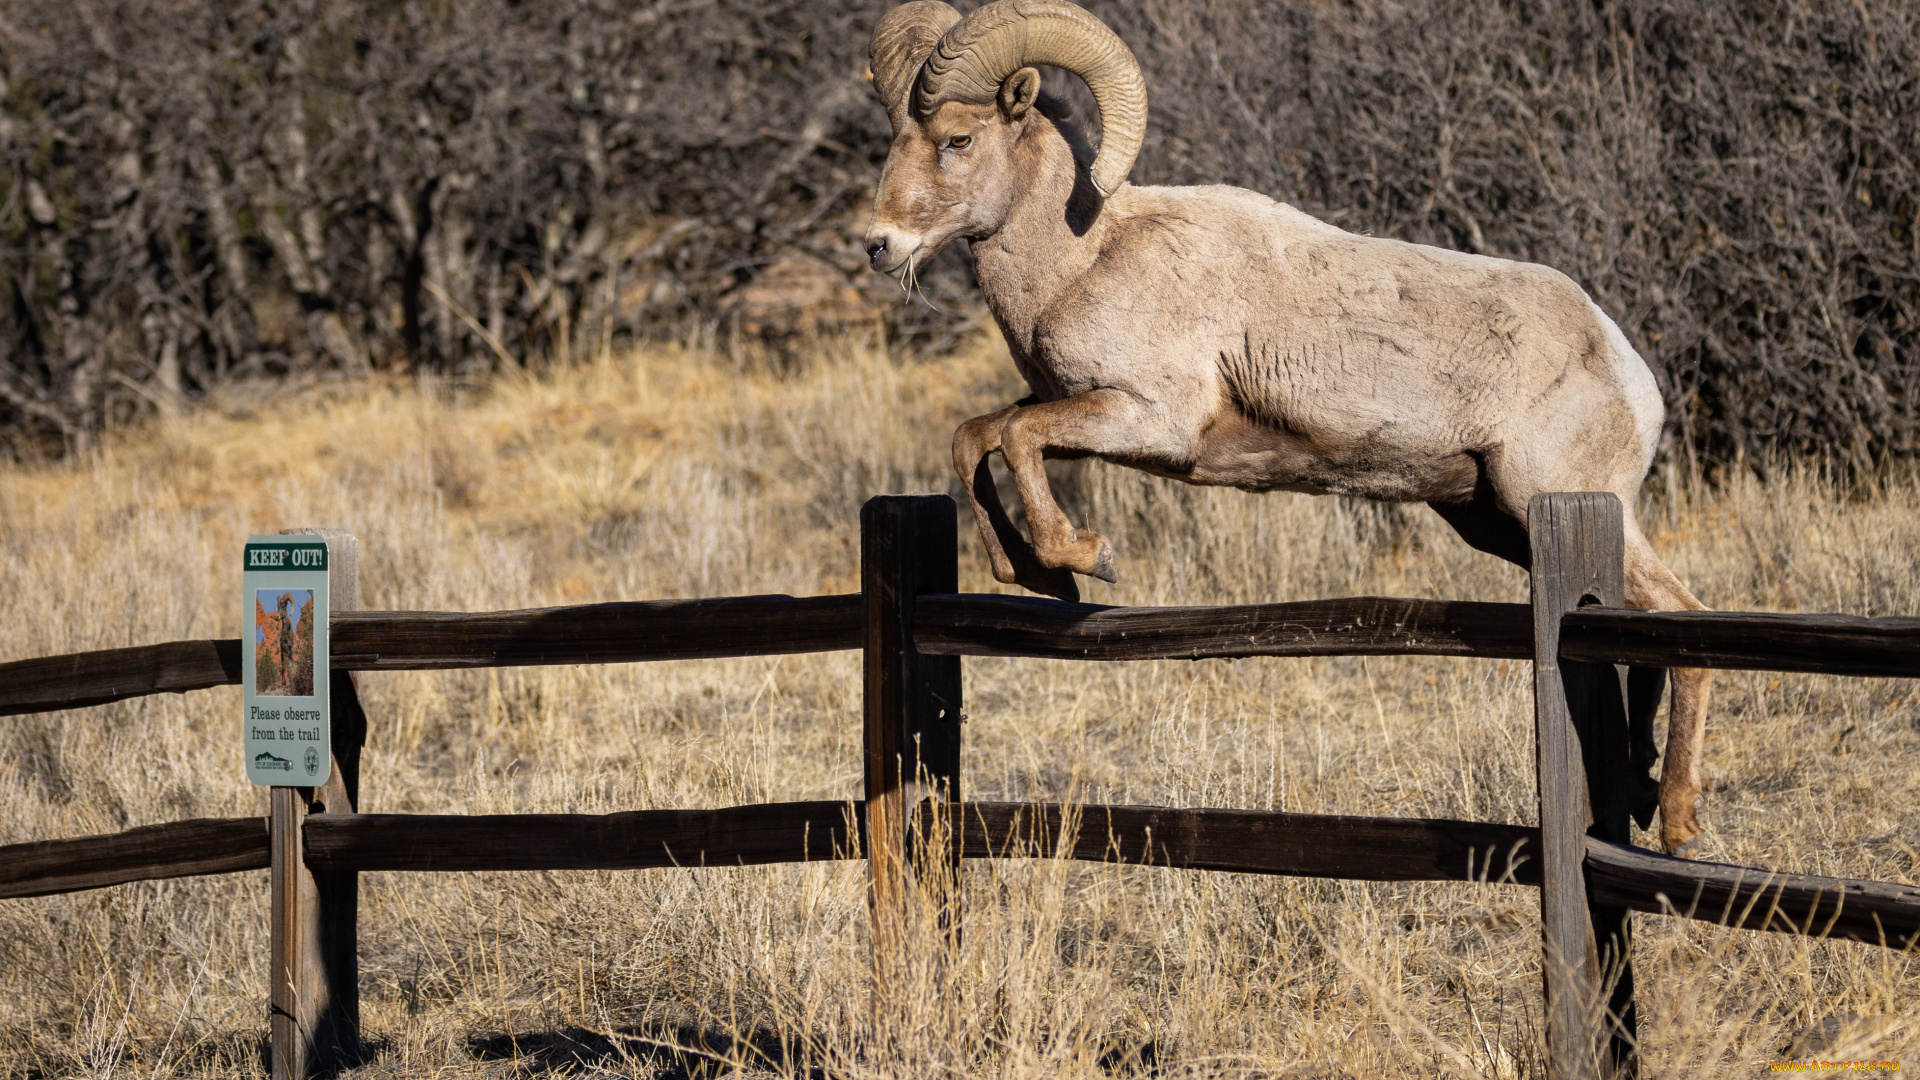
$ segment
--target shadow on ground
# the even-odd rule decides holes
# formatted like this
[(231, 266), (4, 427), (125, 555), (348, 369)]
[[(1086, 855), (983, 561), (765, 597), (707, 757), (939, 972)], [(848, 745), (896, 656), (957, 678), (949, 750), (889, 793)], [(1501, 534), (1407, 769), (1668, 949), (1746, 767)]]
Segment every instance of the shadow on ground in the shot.
[[(737, 1070), (766, 1071), (788, 1076), (803, 1075), (812, 1080), (830, 1080), (825, 1068), (801, 1060), (801, 1048), (765, 1030), (742, 1038), (689, 1026), (671, 1028), (626, 1028), (603, 1032), (576, 1027), (529, 1033), (477, 1035), (468, 1039), (468, 1051), (479, 1060), (510, 1063), (515, 1077), (576, 1076), (610, 1068), (650, 1073), (658, 1080), (702, 1080), (735, 1074)], [(1142, 1045), (1110, 1048), (1098, 1061), (1107, 1073), (1141, 1076), (1158, 1076), (1156, 1046), (1150, 1041)]]
[(802, 1049), (769, 1032), (757, 1032), (741, 1037), (690, 1026), (667, 1028), (622, 1028), (604, 1032), (575, 1027), (536, 1032), (476, 1035), (468, 1039), (468, 1051), (480, 1060), (510, 1062), (513, 1076), (573, 1076), (606, 1068), (650, 1072), (659, 1080), (698, 1080), (732, 1074), (739, 1069), (764, 1069), (784, 1075), (805, 1075), (811, 1080), (828, 1080), (825, 1069), (801, 1061)]

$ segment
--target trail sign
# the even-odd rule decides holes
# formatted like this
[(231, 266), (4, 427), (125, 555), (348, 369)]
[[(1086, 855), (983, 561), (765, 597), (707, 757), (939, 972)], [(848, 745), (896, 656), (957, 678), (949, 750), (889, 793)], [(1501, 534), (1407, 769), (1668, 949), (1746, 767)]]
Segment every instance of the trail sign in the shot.
[(244, 547), (242, 645), (243, 702), (242, 723), (246, 773), (256, 785), (315, 787), (324, 784), (330, 776), (329, 641), (328, 550), (325, 538), (313, 535), (251, 536)]

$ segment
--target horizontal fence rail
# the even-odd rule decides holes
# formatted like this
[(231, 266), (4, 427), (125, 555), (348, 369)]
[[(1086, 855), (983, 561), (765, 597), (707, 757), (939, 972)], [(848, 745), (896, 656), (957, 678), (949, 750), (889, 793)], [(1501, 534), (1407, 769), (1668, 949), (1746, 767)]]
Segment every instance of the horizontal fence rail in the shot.
[(848, 823), (864, 833), (864, 805), (841, 801), (758, 804), (706, 810), (648, 810), (599, 815), (554, 814), (465, 816), (362, 814), (309, 816), (306, 825), (306, 859), (315, 870), (460, 871), (605, 870), (819, 861), (856, 857), (863, 845), (859, 836), (849, 843)]
[[(862, 641), (860, 596), (849, 594), (806, 598), (777, 595), (585, 605), (486, 613), (387, 612), (337, 612), (332, 619), (332, 668), (345, 671), (418, 670), (609, 663), (751, 656), (859, 649)], [(220, 639), (98, 651), (0, 664), (0, 716), (103, 704), (163, 692), (182, 692), (241, 683), (240, 641)]]
[(1378, 881), (1490, 881), (1537, 886), (1539, 877), (1531, 855), (1538, 847), (1538, 830), (1524, 826), (1439, 819), (1386, 818), (1221, 809), (1186, 809), (1153, 806), (967, 802), (963, 806), (963, 854), (973, 858), (1042, 854), (1076, 859), (1197, 870)]
[(220, 819), (196, 819), (142, 827), (115, 834), (14, 844), (0, 847), (0, 898), (24, 897), (81, 891), (142, 880), (218, 874), (266, 868), (269, 864), (269, 840), (265, 817)]
[(413, 670), (607, 663), (756, 656), (859, 649), (863, 643), (862, 601), (858, 593), (804, 598), (779, 595), (641, 602), (624, 602), (488, 613), (359, 612), (335, 620), (332, 638), (334, 668), (348, 670)]
[(1655, 612), (1589, 607), (1571, 612), (1564, 617), (1560, 653), (1564, 659), (1661, 667), (1697, 667), (1861, 676), (1920, 678), (1920, 617), (1705, 611)]
[(179, 693), (241, 683), (241, 643), (239, 639), (181, 641), (13, 661), (0, 665), (0, 715), (14, 715), (99, 705), (159, 693)]
[[(1529, 605), (1373, 597), (1220, 607), (1110, 607), (1015, 596), (960, 594), (919, 598), (915, 638), (920, 651), (934, 654), (1092, 660), (1188, 659), (1352, 655), (1424, 655), (1531, 660), (1535, 643)], [(1920, 618), (1706, 611), (1658, 612), (1589, 606), (1564, 616), (1560, 656), (1569, 660), (1657, 667), (1688, 667), (1920, 678)]]
[(919, 597), (914, 641), (921, 653), (1105, 660), (1234, 658), (1264, 656), (1386, 655), (1399, 654), (1531, 659), (1533, 643), (1531, 617), (1525, 605), (1372, 597), (1221, 607), (1110, 607), (1004, 595), (963, 594)]
[(1677, 858), (1588, 838), (1584, 864), (1588, 885), (1597, 901), (1644, 912), (1673, 915), (1740, 928), (1837, 938), (1904, 949), (1920, 943), (1920, 886), (1789, 873)]
[[(1527, 826), (1434, 819), (1383, 818), (1144, 806), (971, 802), (961, 804), (960, 846), (966, 858), (1050, 857), (1184, 869), (1376, 881), (1474, 881), (1538, 887), (1538, 830)], [(606, 870), (807, 862), (863, 857), (865, 805), (846, 801), (812, 801), (698, 810), (656, 810), (597, 815), (552, 814), (471, 816), (316, 814), (305, 819), (305, 862), (316, 871), (517, 871)], [(1810, 934), (1906, 948), (1920, 936), (1920, 886), (1786, 873), (1679, 859), (1589, 838), (1584, 869), (1600, 902), (1741, 928)], [(264, 869), (268, 861), (264, 818), (192, 820), (106, 836), (0, 846), (0, 898), (70, 892), (138, 880)]]
[[(913, 638), (925, 654), (1096, 660), (1187, 659), (1354, 655), (1425, 655), (1531, 660), (1532, 628), (1527, 605), (1373, 597), (1220, 607), (1110, 607), (1005, 595), (957, 594), (920, 597)], [(859, 649), (863, 626), (859, 594), (811, 597), (769, 596), (598, 604), (488, 613), (342, 612), (333, 618), (333, 667), (349, 671), (432, 670), (738, 657)], [(1577, 661), (1889, 677), (1920, 677), (1920, 618), (1733, 612), (1657, 612), (1586, 607), (1565, 616), (1560, 655)], [(217, 638), (0, 663), (0, 716), (76, 708), (164, 692), (182, 692), (240, 683), (240, 642)]]

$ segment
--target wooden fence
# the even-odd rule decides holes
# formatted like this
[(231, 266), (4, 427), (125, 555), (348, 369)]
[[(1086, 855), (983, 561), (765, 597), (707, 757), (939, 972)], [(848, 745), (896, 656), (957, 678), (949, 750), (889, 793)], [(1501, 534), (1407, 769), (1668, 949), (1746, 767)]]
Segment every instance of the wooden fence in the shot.
[[(1628, 845), (1627, 710), (1657, 707), (1658, 669), (1675, 666), (1920, 677), (1920, 619), (1710, 612), (1648, 613), (1623, 608), (1621, 504), (1609, 493), (1540, 495), (1531, 506), (1531, 605), (1366, 597), (1230, 607), (1119, 608), (1018, 597), (957, 594), (956, 509), (946, 496), (880, 496), (862, 510), (862, 593), (804, 599), (778, 596), (607, 604), (480, 614), (354, 611), (355, 543), (334, 533), (333, 700), (334, 779), (324, 788), (273, 788), (269, 818), (182, 821), (103, 836), (0, 846), (0, 897), (34, 897), (138, 880), (270, 869), (274, 1076), (318, 1076), (359, 1055), (356, 947), (357, 875), (361, 871), (626, 869), (865, 858), (870, 866), (876, 978), (884, 978), (903, 942), (904, 903), (917, 891), (950, 887), (960, 860), (1055, 848), (1079, 859), (1205, 870), (1385, 881), (1496, 881), (1541, 890), (1548, 1075), (1559, 1080), (1635, 1073), (1630, 911), (1911, 948), (1920, 934), (1920, 887), (1678, 860)], [(960, 802), (962, 656), (1127, 660), (1326, 655), (1430, 655), (1534, 660), (1539, 825), (1132, 806)], [(357, 812), (358, 759), (367, 726), (350, 672), (732, 657), (853, 649), (864, 650), (864, 799), (589, 815), (383, 815)], [(0, 664), (0, 715), (56, 710), (241, 682), (238, 640), (178, 642)]]

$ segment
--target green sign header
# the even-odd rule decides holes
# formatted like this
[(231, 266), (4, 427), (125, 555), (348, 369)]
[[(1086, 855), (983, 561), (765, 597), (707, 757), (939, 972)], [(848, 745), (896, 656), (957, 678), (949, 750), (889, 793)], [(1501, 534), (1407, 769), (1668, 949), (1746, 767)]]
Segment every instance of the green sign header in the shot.
[(325, 543), (298, 542), (282, 544), (248, 543), (245, 547), (244, 570), (306, 570), (323, 571), (328, 569), (328, 550)]

